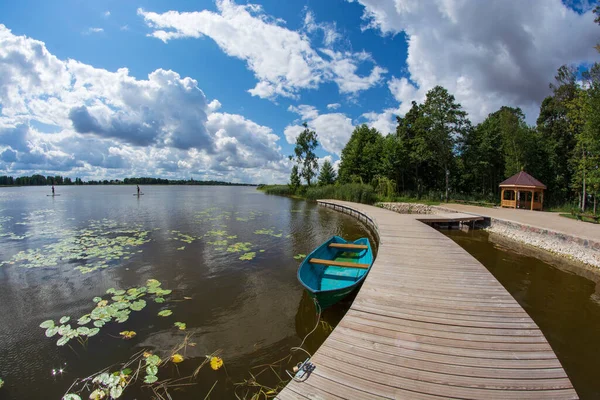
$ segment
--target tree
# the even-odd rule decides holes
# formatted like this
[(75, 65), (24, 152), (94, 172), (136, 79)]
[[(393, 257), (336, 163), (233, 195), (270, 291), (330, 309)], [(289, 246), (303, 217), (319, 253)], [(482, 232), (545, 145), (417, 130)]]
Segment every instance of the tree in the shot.
[(316, 132), (309, 129), (306, 121), (303, 125), (305, 129), (302, 131), (296, 140), (296, 145), (294, 150), (295, 156), (290, 156), (290, 159), (295, 159), (296, 163), (300, 164), (302, 168), (299, 175), (306, 180), (308, 186), (311, 186), (311, 179), (316, 176), (318, 168), (317, 158), (314, 152), (318, 144)]
[(336, 179), (336, 174), (330, 161), (326, 159), (323, 163), (321, 167), (320, 173), (318, 177), (318, 186), (322, 186), (334, 184)]
[(298, 166), (294, 165), (291, 172), (290, 177), (290, 182), (289, 186), (294, 190), (294, 192), (301, 186), (301, 182), (300, 177), (298, 171)]
[(381, 169), (381, 159), (383, 147), (383, 136), (374, 128), (369, 128), (365, 123), (355, 128), (349, 141), (342, 151), (339, 172), (339, 178), (342, 182), (347, 183), (359, 180), (366, 183), (372, 182), (373, 178), (378, 175)]
[(438, 164), (444, 171), (445, 183), (445, 198), (447, 202), (449, 198), (449, 183), (450, 167), (454, 157), (456, 144), (470, 125), (466, 112), (462, 110), (462, 106), (456, 102), (454, 96), (450, 94), (446, 89), (440, 86), (436, 86), (427, 93), (425, 102), (421, 108), (420, 123), (425, 128), (423, 131), (425, 141), (430, 149), (430, 153)]

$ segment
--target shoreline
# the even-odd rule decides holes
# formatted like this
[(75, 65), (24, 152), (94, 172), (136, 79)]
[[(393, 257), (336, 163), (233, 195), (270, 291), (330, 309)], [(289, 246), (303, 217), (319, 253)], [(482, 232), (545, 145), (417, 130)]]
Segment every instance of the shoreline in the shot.
[[(528, 224), (511, 220), (487, 216), (483, 211), (481, 215), (485, 217), (487, 221), (483, 229), (491, 233), (510, 239), (515, 242), (543, 250), (553, 255), (583, 264), (588, 267), (592, 267), (600, 272), (600, 242), (591, 239), (578, 236), (574, 234), (538, 227)], [(434, 214), (452, 212), (456, 213), (456, 210), (442, 206), (432, 206), (416, 203), (384, 203), (375, 204), (379, 207), (403, 214)]]

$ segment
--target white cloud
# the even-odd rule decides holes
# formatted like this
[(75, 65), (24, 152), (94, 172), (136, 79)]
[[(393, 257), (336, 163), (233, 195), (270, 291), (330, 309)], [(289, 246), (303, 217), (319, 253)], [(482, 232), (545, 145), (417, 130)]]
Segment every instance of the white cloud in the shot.
[(110, 17), (111, 13), (110, 11), (105, 11), (103, 14), (104, 17), (106, 18)]
[[(198, 12), (184, 12), (170, 11), (160, 14), (139, 9), (138, 14), (143, 17), (147, 25), (154, 29), (149, 35), (165, 42), (181, 38), (197, 38), (207, 36), (214, 40), (227, 55), (244, 60), (258, 81), (255, 87), (249, 90), (250, 94), (264, 98), (274, 99), (279, 96), (297, 98), (301, 89), (317, 89), (322, 82), (333, 81), (338, 84), (341, 93), (355, 94), (381, 82), (385, 69), (375, 65), (367, 76), (357, 76), (358, 66), (365, 62), (374, 63), (366, 52), (355, 53), (334, 51), (332, 47), (339, 37), (334, 24), (325, 25), (316, 23), (312, 14), (307, 11), (304, 30), (298, 31), (290, 30), (283, 26), (284, 21), (274, 19), (263, 12), (261, 7), (253, 4), (237, 5), (231, 0), (216, 0), (218, 13), (205, 10)], [(317, 30), (324, 31), (325, 48), (316, 50), (312, 47), (308, 34)]]
[(89, 30), (84, 31), (83, 33), (87, 35), (96, 33), (100, 33), (104, 32), (104, 30), (103, 28), (95, 27), (91, 27), (87, 29)]
[(401, 110), (405, 112), (410, 106), (410, 100), (422, 100), (426, 92), (436, 85), (442, 85), (455, 95), (476, 123), (503, 105), (519, 106), (527, 112), (529, 121), (534, 121), (541, 101), (549, 92), (548, 86), (560, 65), (600, 60), (593, 46), (598, 42), (598, 28), (591, 12), (581, 15), (569, 9), (559, 0), (530, 0), (526, 6), (517, 1), (482, 1), (438, 0), (427, 2), (418, 2), (410, 0), (357, 0), (365, 7), (364, 16), (368, 28), (376, 29), (385, 34), (406, 33), (408, 45), (407, 65), (410, 80), (393, 78), (388, 86), (398, 101), (402, 102)]
[(321, 22), (316, 22), (314, 14), (306, 6), (305, 8), (304, 29), (309, 33), (313, 33), (321, 31), (323, 35), (323, 44), (328, 47), (331, 46), (342, 38), (342, 35), (338, 32), (337, 27), (335, 22), (331, 23)]
[[(307, 122), (309, 128), (313, 130), (317, 133), (318, 139), (323, 149), (330, 153), (340, 155), (343, 148), (348, 141), (354, 128), (351, 118), (341, 113), (332, 113), (320, 114), (313, 106), (301, 105), (297, 107), (290, 107), (289, 110), (300, 115), (303, 122)], [(288, 143), (293, 144), (296, 138), (304, 128), (297, 124), (293, 124), (286, 127), (284, 131)]]
[(396, 116), (405, 114), (398, 109), (389, 108), (380, 113), (370, 112), (362, 114), (362, 117), (366, 119), (366, 124), (371, 128), (375, 128), (380, 132), (385, 135), (396, 132), (397, 123)]
[(331, 110), (335, 110), (341, 107), (341, 104), (337, 103), (332, 103), (327, 105), (327, 109)]
[(158, 175), (166, 177), (182, 177), (192, 173), (219, 179), (261, 182), (265, 176), (279, 181), (287, 179), (289, 166), (278, 144), (279, 137), (269, 128), (258, 124), (240, 115), (218, 112), (222, 104), (216, 99), (209, 101), (194, 79), (182, 77), (175, 72), (159, 69), (149, 74), (147, 80), (139, 80), (131, 76), (126, 68), (111, 72), (72, 60), (63, 61), (48, 52), (43, 42), (14, 34), (0, 24), (0, 170), (4, 173), (29, 170), (44, 171), (69, 171), (83, 177), (138, 175)]

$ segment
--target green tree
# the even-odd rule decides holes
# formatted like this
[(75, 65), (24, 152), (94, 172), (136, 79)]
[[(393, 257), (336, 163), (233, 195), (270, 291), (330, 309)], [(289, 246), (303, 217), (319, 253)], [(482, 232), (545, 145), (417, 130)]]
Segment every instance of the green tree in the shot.
[(321, 166), (320, 173), (318, 177), (318, 185), (321, 186), (334, 184), (336, 179), (336, 173), (330, 161), (326, 159)]
[(290, 177), (290, 182), (289, 186), (296, 192), (297, 190), (301, 185), (301, 181), (298, 170), (298, 166), (294, 165), (291, 172)]
[(375, 128), (369, 128), (365, 123), (355, 128), (349, 141), (342, 151), (339, 172), (339, 178), (341, 182), (346, 183), (361, 181), (369, 184), (381, 169), (381, 159), (383, 147), (383, 137)]
[(454, 158), (457, 141), (461, 139), (465, 131), (470, 125), (467, 115), (460, 104), (456, 102), (454, 96), (450, 94), (446, 89), (440, 86), (436, 86), (427, 93), (425, 102), (421, 108), (421, 124), (424, 129), (421, 130), (426, 145), (430, 150), (427, 155), (433, 157), (431, 161), (436, 161), (443, 171), (445, 186), (445, 198), (448, 202), (449, 194), (449, 184), (450, 168)]
[(304, 129), (300, 134), (296, 140), (296, 145), (294, 151), (294, 156), (290, 156), (290, 159), (294, 159), (296, 163), (302, 166), (300, 173), (300, 176), (306, 180), (308, 186), (310, 186), (312, 178), (316, 176), (318, 168), (317, 158), (314, 152), (318, 144), (317, 136), (316, 132), (309, 129), (307, 123), (303, 123)]

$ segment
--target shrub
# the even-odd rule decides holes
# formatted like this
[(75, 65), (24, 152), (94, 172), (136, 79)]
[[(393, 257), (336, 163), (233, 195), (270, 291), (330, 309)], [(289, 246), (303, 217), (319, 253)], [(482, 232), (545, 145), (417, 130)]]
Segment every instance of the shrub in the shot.
[(287, 185), (265, 185), (259, 189), (263, 191), (267, 194), (285, 196), (290, 196), (296, 194), (296, 191), (291, 186)]
[(372, 186), (358, 183), (351, 183), (353, 184), (331, 185), (317, 187), (313, 186), (306, 189), (306, 198), (310, 200), (325, 199), (334, 199), (369, 204), (373, 204), (376, 200), (376, 195)]

